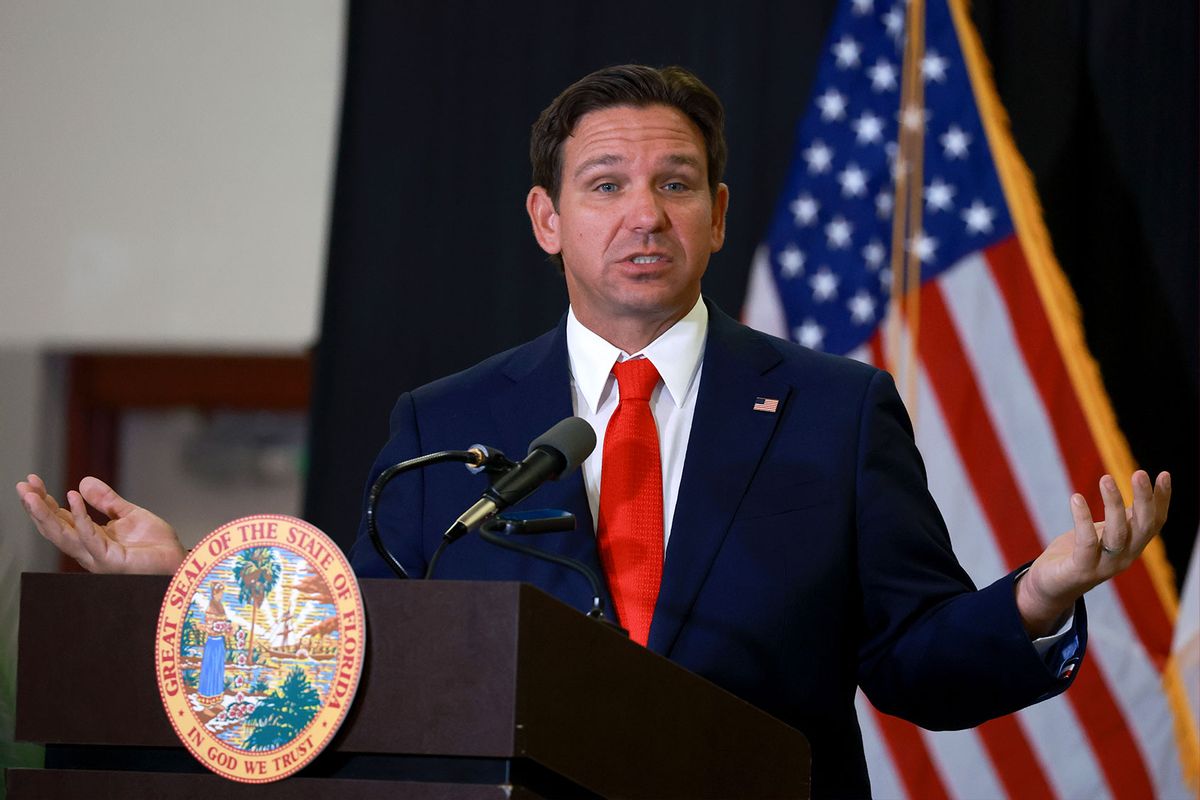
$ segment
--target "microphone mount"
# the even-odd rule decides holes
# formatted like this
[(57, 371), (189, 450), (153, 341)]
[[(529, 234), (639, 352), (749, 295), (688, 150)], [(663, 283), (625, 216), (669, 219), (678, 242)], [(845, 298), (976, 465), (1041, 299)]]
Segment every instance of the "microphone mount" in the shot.
[(481, 498), (458, 518), (444, 534), (427, 565), (425, 579), (431, 576), (438, 560), (448, 545), (493, 517), (499, 512), (523, 499), (547, 481), (555, 479), (579, 466), (595, 447), (596, 433), (586, 421), (578, 417), (569, 417), (560, 421), (531, 443), (528, 456), (519, 463), (514, 463), (498, 450), (477, 444), (465, 451), (444, 451), (414, 458), (392, 466), (382, 472), (369, 491), (366, 515), (368, 534), (376, 551), (398, 577), (409, 578), (408, 572), (384, 545), (378, 530), (376, 511), (380, 495), (388, 482), (406, 471), (446, 461), (461, 461), (474, 472), (488, 475), (489, 487)]
[(477, 444), (465, 450), (442, 451), (416, 457), (396, 464), (383, 471), (373, 484), (369, 492), (366, 516), (369, 537), (374, 547), (383, 560), (398, 577), (406, 579), (411, 577), (407, 571), (385, 546), (379, 533), (376, 518), (377, 505), (383, 490), (391, 480), (408, 471), (440, 463), (451, 462), (464, 463), (468, 469), (477, 474), (481, 472), (487, 475), (491, 483), (517, 465), (509, 459), (499, 449)]

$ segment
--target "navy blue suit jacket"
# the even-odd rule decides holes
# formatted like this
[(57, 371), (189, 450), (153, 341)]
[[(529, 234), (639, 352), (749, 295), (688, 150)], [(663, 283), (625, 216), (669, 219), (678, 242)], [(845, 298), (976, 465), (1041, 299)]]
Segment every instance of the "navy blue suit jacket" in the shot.
[[(888, 374), (855, 361), (824, 355), (746, 328), (710, 305), (710, 320), (695, 414), (648, 646), (804, 731), (812, 746), (814, 796), (861, 797), (870, 791), (853, 701), (858, 684), (878, 708), (932, 729), (965, 728), (1060, 692), (1068, 685), (1033, 650), (1015, 608), (1012, 574), (979, 591), (960, 566), (931, 495), (906, 413)], [(485, 443), (521, 457), (532, 439), (572, 412), (565, 324), (527, 344), (399, 397), (391, 419), (392, 437), (378, 458), (370, 480), (390, 464), (424, 453)], [(377, 514), (384, 541), (410, 572), (420, 575), (448, 525), (480, 496), (487, 483), (458, 465), (439, 465), (392, 482)], [(585, 579), (560, 567), (496, 548), (471, 535), (450, 546), (437, 566), (440, 578), (528, 581), (584, 611), (591, 604)], [(576, 531), (539, 537), (538, 545), (582, 560), (602, 574), (580, 471), (539, 488), (521, 507), (565, 509), (578, 518)], [(390, 574), (361, 532), (352, 557), (360, 576)], [(777, 414), (752, 410), (758, 397), (779, 399)], [(1076, 610), (1077, 657), (1083, 656), (1083, 605)]]

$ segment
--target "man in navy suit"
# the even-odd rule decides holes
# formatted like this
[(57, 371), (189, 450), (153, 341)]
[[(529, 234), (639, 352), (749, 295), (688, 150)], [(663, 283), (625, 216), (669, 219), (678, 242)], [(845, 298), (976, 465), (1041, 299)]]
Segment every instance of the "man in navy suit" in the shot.
[[(1163, 525), (1169, 500), (1169, 475), (1134, 474), (1134, 505), (1128, 515), (1112, 478), (1101, 479), (1106, 521), (1095, 525), (1081, 495), (1070, 498), (1074, 524), (1028, 567), (977, 591), (958, 564), (931, 498), (906, 414), (887, 373), (750, 331), (701, 299), (701, 280), (711, 254), (722, 247), (729, 191), (720, 181), (725, 158), (721, 104), (708, 88), (684, 70), (626, 66), (599, 71), (570, 86), (540, 117), (533, 132), (534, 184), (526, 203), (536, 240), (563, 268), (571, 305), (560, 326), (539, 339), (400, 397), (392, 416), (392, 435), (371, 473), (411, 456), (480, 441), (514, 453), (561, 418), (578, 413), (603, 437), (625, 402), (614, 375), (626, 362), (648, 359), (659, 376), (647, 399), (660, 451), (654, 455), (657, 560), (643, 639), (648, 647), (713, 680), (808, 733), (813, 749), (813, 796), (863, 796), (870, 792), (852, 698), (859, 684), (878, 707), (934, 729), (970, 726), (1065, 690), (1086, 644), (1082, 593), (1127, 567)], [(183, 552), (166, 523), (89, 477), (61, 510), (35, 475), (16, 488), (41, 533), (89, 569), (100, 571), (170, 571)], [(378, 511), (383, 541), (411, 573), (423, 571), (445, 528), (481, 494), (480, 478), (444, 466), (404, 476), (387, 488)], [(529, 503), (574, 512), (578, 530), (544, 536), (541, 545), (606, 570), (610, 586), (622, 585), (609, 551), (627, 533), (611, 524), (607, 444), (588, 459), (581, 471), (541, 488)], [(526, 580), (584, 610), (591, 595), (579, 575), (466, 538), (449, 547), (436, 577)], [(352, 557), (362, 575), (389, 574), (361, 536)], [(103, 528), (87, 520), (83, 498), (113, 519)], [(633, 618), (635, 602), (618, 598), (618, 611)]]

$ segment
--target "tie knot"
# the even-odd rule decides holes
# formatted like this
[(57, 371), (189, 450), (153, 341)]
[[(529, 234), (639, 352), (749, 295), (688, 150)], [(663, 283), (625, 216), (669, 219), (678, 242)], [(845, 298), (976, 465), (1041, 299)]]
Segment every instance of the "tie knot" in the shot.
[(613, 372), (616, 377), (618, 384), (620, 400), (643, 400), (648, 401), (654, 388), (660, 379), (659, 373), (650, 360), (645, 358), (625, 360), (614, 365)]

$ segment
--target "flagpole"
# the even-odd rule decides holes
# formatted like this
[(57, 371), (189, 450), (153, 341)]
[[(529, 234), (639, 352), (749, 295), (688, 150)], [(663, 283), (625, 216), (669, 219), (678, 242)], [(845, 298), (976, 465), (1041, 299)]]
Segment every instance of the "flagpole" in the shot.
[[(893, 282), (891, 321), (889, 327), (889, 350), (896, 355), (896, 376), (902, 388), (902, 395), (915, 426), (917, 417), (918, 338), (920, 319), (920, 295), (921, 279), (920, 258), (914, 244), (922, 229), (923, 195), (923, 162), (925, 130), (924, 91), (921, 67), (924, 54), (925, 0), (910, 0), (907, 14), (898, 131), (898, 146), (895, 163), (895, 197), (892, 233), (891, 266)], [(908, 335), (902, 336), (906, 326)]]

